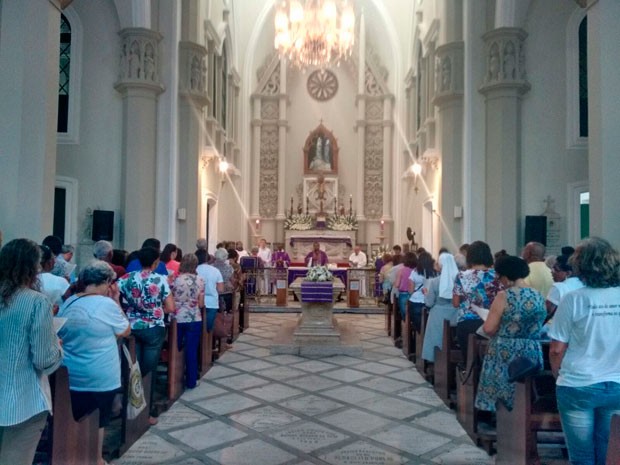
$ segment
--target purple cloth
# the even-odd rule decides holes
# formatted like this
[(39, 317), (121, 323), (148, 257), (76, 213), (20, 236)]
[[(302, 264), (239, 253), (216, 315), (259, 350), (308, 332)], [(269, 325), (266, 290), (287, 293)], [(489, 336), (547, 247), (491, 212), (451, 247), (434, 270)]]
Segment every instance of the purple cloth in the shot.
[(304, 281), (301, 285), (301, 298), (302, 302), (333, 302), (333, 282), (318, 282)]
[[(314, 251), (310, 251), (306, 256), (304, 260), (304, 264), (309, 267), (315, 266), (319, 266), (319, 265), (323, 266), (327, 265), (328, 261), (328, 257), (324, 251), (319, 251), (319, 256), (318, 260), (313, 259), (313, 257)], [(312, 259), (312, 263), (308, 262)]]

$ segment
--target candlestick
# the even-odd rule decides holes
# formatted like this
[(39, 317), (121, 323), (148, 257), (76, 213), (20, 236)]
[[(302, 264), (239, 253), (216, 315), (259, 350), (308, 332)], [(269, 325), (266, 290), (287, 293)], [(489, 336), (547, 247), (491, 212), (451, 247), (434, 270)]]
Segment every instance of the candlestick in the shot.
[(260, 219), (256, 219), (255, 222), (255, 226), (257, 233), (260, 229)]
[(309, 212), (309, 196), (306, 196), (306, 214), (310, 213)]
[(337, 215), (337, 200), (338, 199), (334, 198), (334, 215)]
[(293, 214), (293, 204), (294, 200), (292, 195), (291, 197), (290, 208), (290, 215), (292, 218)]
[(350, 202), (349, 215), (352, 215), (353, 211), (352, 213), (352, 193), (350, 196)]
[(384, 231), (384, 228), (385, 224), (384, 220), (381, 220), (380, 225), (380, 230), (383, 234)]

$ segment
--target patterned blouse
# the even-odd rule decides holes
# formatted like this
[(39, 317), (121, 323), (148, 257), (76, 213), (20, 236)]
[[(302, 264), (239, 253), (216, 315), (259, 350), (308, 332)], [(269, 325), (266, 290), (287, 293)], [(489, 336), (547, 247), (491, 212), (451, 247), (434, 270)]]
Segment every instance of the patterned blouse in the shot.
[(461, 301), (458, 311), (458, 322), (470, 319), (481, 319), (471, 306), (473, 304), (486, 309), (490, 309), (491, 304), (498, 292), (502, 290), (501, 284), (496, 278), (494, 269), (482, 270), (469, 269), (458, 273), (455, 281), (453, 294), (461, 297)]
[(205, 283), (202, 278), (194, 274), (186, 273), (181, 273), (174, 281), (171, 287), (175, 303), (175, 312), (174, 317), (178, 323), (188, 323), (202, 321), (201, 312), (198, 301), (199, 295), (205, 290)]
[(118, 286), (121, 293), (128, 303), (127, 315), (132, 329), (145, 329), (160, 326), (164, 327), (164, 301), (170, 294), (170, 288), (166, 277), (154, 272), (144, 270), (131, 272), (118, 280)]

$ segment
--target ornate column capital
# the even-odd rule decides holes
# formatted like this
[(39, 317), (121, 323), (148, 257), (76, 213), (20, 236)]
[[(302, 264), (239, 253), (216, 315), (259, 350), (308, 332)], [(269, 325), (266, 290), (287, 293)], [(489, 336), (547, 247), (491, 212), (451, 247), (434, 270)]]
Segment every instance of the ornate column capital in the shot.
[(206, 106), (209, 102), (207, 88), (207, 48), (193, 42), (183, 41), (179, 43), (179, 91), (180, 95), (191, 100), (198, 105), (202, 107)]
[(486, 53), (486, 71), (483, 84), (480, 90), (484, 94), (496, 90), (515, 90), (520, 95), (528, 91), (531, 87), (527, 80), (525, 61), (525, 39), (528, 35), (522, 28), (510, 28), (506, 27), (493, 30), (483, 35)]
[(435, 51), (435, 96), (433, 102), (436, 105), (440, 106), (456, 99), (462, 99), (464, 91), (464, 42), (461, 41), (457, 42), (451, 42), (437, 47)]
[(158, 32), (143, 28), (127, 28), (120, 31), (121, 41), (121, 49), (119, 79), (115, 85), (115, 89), (124, 94), (130, 89), (139, 89), (149, 91), (158, 94), (164, 90), (164, 86), (160, 83), (159, 68), (160, 55), (159, 48), (159, 42), (162, 37)]

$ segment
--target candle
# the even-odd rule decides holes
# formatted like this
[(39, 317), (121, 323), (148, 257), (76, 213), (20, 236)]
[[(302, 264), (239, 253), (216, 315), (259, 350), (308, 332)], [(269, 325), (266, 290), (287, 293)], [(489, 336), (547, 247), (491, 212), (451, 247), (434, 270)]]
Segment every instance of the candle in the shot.
[(306, 196), (306, 214), (308, 214), (309, 210), (309, 196)]
[(385, 223), (384, 220), (381, 220), (380, 224), (380, 228), (381, 232), (384, 232), (384, 227)]
[(257, 233), (260, 229), (260, 219), (256, 219), (255, 221), (256, 229)]

